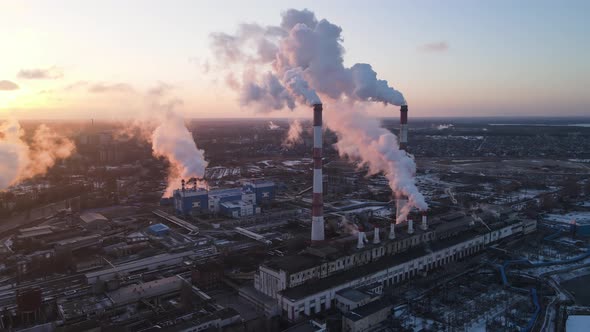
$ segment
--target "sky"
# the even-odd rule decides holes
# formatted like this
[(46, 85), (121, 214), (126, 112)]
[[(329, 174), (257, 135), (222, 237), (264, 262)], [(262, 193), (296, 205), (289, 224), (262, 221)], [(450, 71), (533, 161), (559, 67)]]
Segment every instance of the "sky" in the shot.
[[(290, 8), (306, 8), (342, 27), (346, 66), (359, 62), (372, 64), (380, 79), (385, 79), (404, 94), (413, 116), (571, 116), (590, 115), (590, 25), (586, 14), (590, 12), (590, 2), (582, 0), (558, 1), (531, 0), (525, 1), (421, 1), (352, 1), (344, 0), (305, 1), (194, 1), (172, 0), (166, 1), (132, 0), (122, 1), (0, 0), (0, 118), (43, 119), (132, 118), (146, 106), (144, 95), (147, 90), (160, 84), (172, 85), (176, 97), (184, 101), (178, 108), (189, 118), (248, 117), (296, 117), (309, 115), (309, 110), (281, 111), (259, 114), (255, 110), (240, 106), (237, 94), (225, 85), (223, 77), (214, 65), (210, 34), (216, 32), (234, 33), (239, 23), (279, 24), (282, 12)], [(397, 109), (372, 104), (369, 111), (376, 116), (396, 116)]]

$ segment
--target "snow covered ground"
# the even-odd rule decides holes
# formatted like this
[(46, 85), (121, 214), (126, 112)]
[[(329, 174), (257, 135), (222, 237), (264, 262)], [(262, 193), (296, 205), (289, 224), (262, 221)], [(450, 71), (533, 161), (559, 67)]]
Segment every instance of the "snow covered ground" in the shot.
[(550, 221), (558, 223), (571, 223), (575, 220), (576, 223), (581, 224), (590, 224), (590, 211), (574, 211), (576, 212), (571, 212), (563, 214), (547, 214), (544, 219)]
[(588, 327), (590, 326), (590, 315), (569, 315), (566, 321), (566, 331), (569, 332), (579, 332), (588, 331)]

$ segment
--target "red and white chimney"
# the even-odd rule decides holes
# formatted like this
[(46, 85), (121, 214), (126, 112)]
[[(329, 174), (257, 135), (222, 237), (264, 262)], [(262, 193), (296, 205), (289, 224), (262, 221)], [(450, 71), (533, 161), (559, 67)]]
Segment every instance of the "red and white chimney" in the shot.
[(322, 169), (322, 145), (323, 141), (322, 136), (322, 104), (316, 104), (312, 106), (314, 111), (313, 120), (313, 184), (312, 213), (312, 229), (311, 238), (312, 242), (317, 242), (325, 240), (324, 233), (323, 202), (323, 190), (322, 186), (323, 182)]
[[(408, 137), (408, 129), (407, 125), (408, 121), (408, 106), (403, 104), (400, 108), (400, 122), (399, 145), (400, 150), (406, 151), (407, 147)], [(401, 196), (396, 199), (396, 219), (402, 221), (400, 217), (401, 213), (408, 201), (406, 197)], [(413, 223), (410, 229), (410, 222), (412, 221), (408, 220), (408, 233), (413, 233)]]
[(399, 140), (400, 150), (405, 150), (407, 149), (408, 137), (408, 129), (407, 125), (408, 121), (408, 106), (403, 104), (400, 108), (400, 135)]

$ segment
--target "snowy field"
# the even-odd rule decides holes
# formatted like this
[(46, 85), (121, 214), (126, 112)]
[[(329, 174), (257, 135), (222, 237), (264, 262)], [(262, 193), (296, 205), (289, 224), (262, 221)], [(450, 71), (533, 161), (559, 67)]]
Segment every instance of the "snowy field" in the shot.
[(590, 211), (574, 211), (576, 212), (571, 212), (563, 214), (547, 214), (544, 219), (550, 221), (558, 223), (571, 223), (574, 221), (579, 224), (590, 224)]

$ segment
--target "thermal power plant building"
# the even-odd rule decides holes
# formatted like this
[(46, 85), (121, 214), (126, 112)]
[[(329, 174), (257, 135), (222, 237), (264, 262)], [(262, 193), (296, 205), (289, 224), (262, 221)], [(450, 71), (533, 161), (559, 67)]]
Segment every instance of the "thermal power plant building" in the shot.
[(511, 217), (488, 224), (489, 228), (479, 225), (470, 225), (470, 216), (460, 215), (456, 216), (442, 216), (434, 219), (427, 229), (416, 227), (412, 234), (398, 230), (395, 239), (376, 241), (365, 241), (362, 247), (358, 248), (351, 243), (347, 250), (327, 245), (320, 247), (311, 247), (301, 254), (273, 259), (260, 265), (255, 277), (254, 286), (260, 292), (275, 299), (280, 312), (290, 321), (297, 321), (304, 317), (319, 313), (336, 306), (336, 295), (342, 290), (377, 283), (383, 286), (392, 286), (427, 274), (435, 269), (476, 254), (503, 239), (518, 237), (536, 230), (536, 220), (522, 220)]
[(247, 181), (243, 183), (243, 187), (250, 190), (255, 194), (255, 198), (256, 204), (260, 205), (270, 203), (275, 198), (276, 192), (276, 187), (274, 182), (266, 180), (253, 180), (251, 181)]
[(255, 180), (244, 182), (242, 187), (223, 189), (208, 190), (201, 188), (185, 188), (175, 190), (173, 194), (173, 200), (176, 213), (180, 215), (194, 215), (210, 213), (219, 214), (235, 218), (252, 215), (260, 212), (260, 205), (266, 204), (272, 202), (275, 197), (276, 187), (274, 182), (265, 180)]
[(183, 189), (175, 190), (173, 194), (173, 200), (176, 213), (184, 215), (197, 214), (204, 213), (208, 211), (209, 202), (208, 199), (208, 192), (206, 189), (199, 188), (195, 189)]

